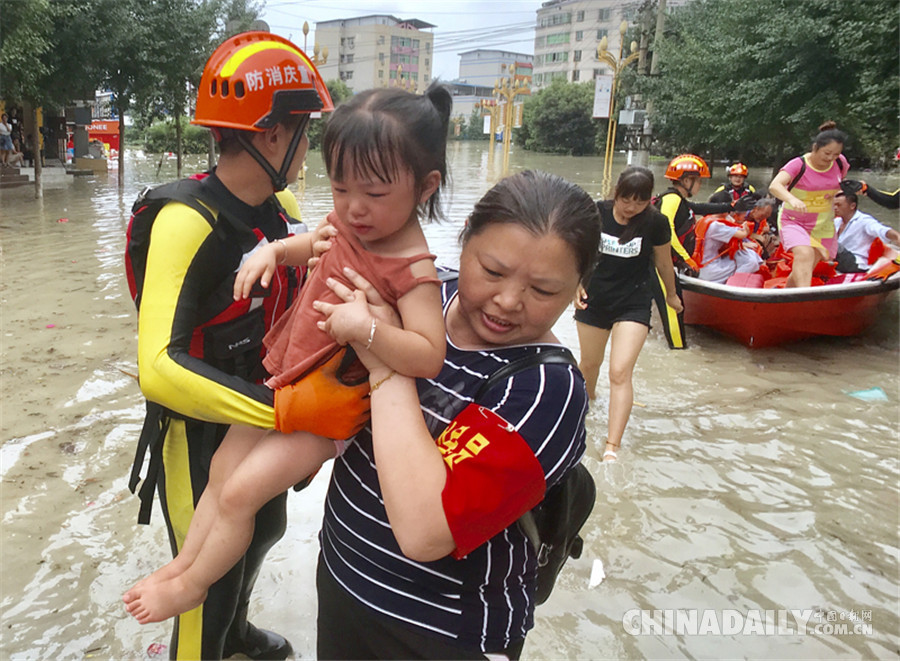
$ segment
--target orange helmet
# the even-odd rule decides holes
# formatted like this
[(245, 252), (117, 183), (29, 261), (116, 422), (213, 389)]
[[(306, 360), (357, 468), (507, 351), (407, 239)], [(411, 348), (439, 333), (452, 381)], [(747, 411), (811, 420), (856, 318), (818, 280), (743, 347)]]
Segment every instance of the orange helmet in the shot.
[(730, 166), (727, 170), (727, 176), (742, 176), (746, 177), (748, 174), (748, 169), (743, 163), (737, 162)]
[(253, 131), (261, 131), (276, 124), (289, 114), (304, 114), (333, 110), (333, 104), (325, 83), (314, 65), (301, 49), (282, 37), (266, 32), (255, 31), (239, 34), (229, 38), (217, 48), (206, 63), (200, 82), (193, 124), (205, 126)]
[(684, 174), (695, 174), (708, 179), (711, 175), (707, 163), (701, 158), (692, 154), (682, 154), (672, 159), (668, 166), (664, 176), (668, 179), (678, 181)]

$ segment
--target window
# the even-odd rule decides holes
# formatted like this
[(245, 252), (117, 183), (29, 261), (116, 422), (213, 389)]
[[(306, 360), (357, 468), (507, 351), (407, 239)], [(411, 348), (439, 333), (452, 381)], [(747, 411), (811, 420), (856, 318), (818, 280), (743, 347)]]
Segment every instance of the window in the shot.
[(610, 20), (611, 16), (611, 8), (601, 8), (598, 13), (598, 20), (604, 22)]
[(385, 39), (384, 35), (379, 35), (377, 39), (377, 45), (384, 45), (385, 43)]
[(585, 18), (585, 11), (581, 10), (583, 11), (577, 11), (576, 14), (576, 21), (579, 22), (583, 21)]
[(571, 23), (571, 13), (559, 13), (542, 18), (540, 23), (540, 27), (548, 27), (558, 25)]
[(565, 62), (568, 61), (568, 52), (556, 52), (554, 53), (550, 53), (545, 55), (545, 63)]
[(385, 53), (381, 52), (378, 55), (380, 65), (383, 65), (385, 61)]
[(431, 50), (431, 42), (426, 41), (425, 46), (425, 52), (430, 54)]
[(567, 32), (563, 33), (559, 33), (546, 36), (546, 43), (548, 46), (569, 43), (570, 39), (570, 33)]
[(540, 36), (542, 37), (537, 37), (535, 40), (535, 48), (543, 48), (546, 42), (546, 37)]
[(413, 39), (411, 43), (413, 48), (418, 50), (420, 43), (421, 42), (417, 39)]
[(425, 58), (424, 62), (424, 66), (427, 68), (430, 67), (430, 60), (429, 58)]
[(349, 80), (353, 78), (353, 71), (342, 71), (341, 70), (340, 75), (341, 80)]
[(572, 82), (576, 82), (580, 80), (580, 70), (574, 70), (572, 76)]
[(348, 54), (346, 57), (346, 63), (348, 64), (353, 62), (354, 60), (354, 55), (352, 54)]
[(608, 37), (608, 30), (606, 29), (601, 29), (597, 30), (597, 37), (596, 37), (598, 42), (602, 40), (604, 37)]
[(576, 62), (580, 62), (581, 60), (582, 51), (580, 50), (577, 50), (573, 51), (573, 61)]
[(383, 69), (379, 69), (378, 72), (378, 77), (379, 79), (383, 79), (384, 77), (384, 71)]
[(581, 41), (583, 38), (583, 31), (576, 31), (575, 36), (575, 41)]

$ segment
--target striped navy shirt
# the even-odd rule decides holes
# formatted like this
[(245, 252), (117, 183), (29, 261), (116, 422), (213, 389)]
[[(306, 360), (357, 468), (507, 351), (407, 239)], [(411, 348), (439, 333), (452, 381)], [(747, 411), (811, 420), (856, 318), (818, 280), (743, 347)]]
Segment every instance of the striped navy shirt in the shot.
[[(535, 562), (534, 549), (515, 522), (460, 560), (447, 557), (423, 564), (404, 557), (390, 529), (380, 490), (369, 428), (360, 433), (335, 463), (327, 496), (323, 527), (320, 538), (324, 562), (334, 579), (360, 602), (423, 633), (445, 637), (462, 646), (487, 652), (500, 651), (523, 638), (533, 625)], [(580, 460), (585, 448), (584, 418), (588, 406), (583, 378), (576, 368), (567, 364), (543, 364), (518, 373), (494, 387), (478, 402), (513, 424), (535, 454), (545, 474), (548, 488)], [(488, 351), (463, 351), (449, 342), (443, 369), (435, 379), (418, 381), (421, 408), (432, 436), (436, 438), (459, 412), (469, 405), (482, 382), (504, 364), (555, 345), (510, 346)], [(456, 280), (442, 284), (445, 309), (456, 292)]]

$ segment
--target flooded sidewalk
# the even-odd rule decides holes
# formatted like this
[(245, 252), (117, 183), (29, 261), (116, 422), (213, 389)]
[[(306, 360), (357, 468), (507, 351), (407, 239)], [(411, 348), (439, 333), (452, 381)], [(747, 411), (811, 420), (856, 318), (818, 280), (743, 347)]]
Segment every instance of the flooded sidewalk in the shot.
[[(589, 418), (588, 467), (597, 481), (598, 501), (585, 529), (584, 555), (566, 565), (551, 599), (539, 608), (523, 659), (673, 658), (696, 657), (888, 658), (900, 649), (900, 517), (898, 304), (895, 296), (876, 326), (857, 338), (817, 340), (754, 352), (715, 334), (689, 328), (689, 350), (669, 351), (656, 321), (635, 370), (635, 407), (617, 464), (600, 464), (606, 425), (606, 367)], [(126, 487), (144, 411), (136, 375), (136, 317), (122, 269), (125, 229), (133, 200), (144, 185), (175, 178), (169, 163), (156, 176), (157, 158), (130, 156), (127, 184), (120, 195), (116, 172), (64, 179), (35, 201), (31, 186), (0, 191), (0, 302), (2, 321), (0, 484), (2, 499), (2, 659), (166, 659), (170, 624), (137, 625), (120, 604), (122, 591), (170, 558), (162, 516), (155, 505), (150, 526), (137, 526), (138, 501)], [(308, 490), (288, 495), (288, 534), (269, 554), (251, 603), (251, 621), (288, 637), (300, 658), (315, 658), (315, 565), (327, 474), (322, 472)], [(456, 236), (469, 208), (491, 183), (482, 144), (455, 143), (451, 151), (452, 187), (448, 221), (425, 229), (439, 265), (456, 263)], [(513, 166), (550, 169), (598, 195), (602, 159), (557, 157), (516, 153)], [(330, 208), (330, 192), (317, 154), (311, 155), (305, 191), (296, 191), (306, 220), (314, 225)], [(561, 338), (578, 353), (574, 323), (567, 313), (556, 328)], [(865, 399), (852, 394), (877, 388), (883, 396)], [(186, 174), (203, 168), (200, 158), (188, 162)]]

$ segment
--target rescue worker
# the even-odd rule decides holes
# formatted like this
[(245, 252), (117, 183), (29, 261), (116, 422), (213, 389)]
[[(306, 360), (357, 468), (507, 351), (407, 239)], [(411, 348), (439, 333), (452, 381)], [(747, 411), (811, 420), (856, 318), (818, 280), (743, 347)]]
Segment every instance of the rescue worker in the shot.
[[(219, 145), (220, 163), (205, 179), (178, 182), (179, 189), (191, 191), (203, 206), (183, 197), (165, 202), (148, 225), (140, 198), (129, 229), (128, 276), (138, 309), (138, 364), (141, 389), (147, 400), (147, 414), (129, 486), (135, 490), (147, 449), (151, 459), (141, 492), (141, 522), (147, 523), (154, 490), (158, 490), (173, 554), (177, 554), (208, 476), (210, 459), (231, 423), (273, 427), (275, 415), (272, 391), (256, 383), (264, 374), (261, 364), (263, 335), (291, 304), (299, 287), (299, 269), (280, 266), (269, 288), (256, 297), (236, 302), (232, 296), (235, 274), (246, 255), (258, 246), (304, 230), (295, 196), (284, 188), (296, 179), (308, 146), (306, 131), (311, 114), (334, 109), (325, 83), (307, 56), (290, 41), (266, 32), (248, 32), (227, 39), (211, 56), (202, 73), (193, 123), (210, 128)], [(220, 659), (239, 653), (254, 659), (285, 659), (293, 650), (283, 636), (254, 627), (246, 620), (250, 595), (265, 554), (283, 535), (286, 526), (285, 493), (267, 503), (256, 517), (253, 540), (245, 556), (210, 589), (205, 604), (176, 618), (170, 648), (172, 659)], [(321, 401), (310, 411), (323, 419), (353, 419), (355, 412), (343, 410), (343, 400), (326, 412)]]
[[(710, 173), (707, 163), (701, 158), (693, 154), (683, 154), (676, 157), (669, 163), (664, 176), (672, 182), (669, 188), (656, 198), (655, 204), (668, 220), (671, 231), (671, 248), (677, 270), (696, 272), (700, 269), (691, 257), (695, 246), (693, 230), (696, 215), (723, 213), (732, 210), (732, 203), (702, 203), (690, 202), (690, 198), (699, 192), (702, 178), (710, 178)], [(654, 297), (670, 350), (686, 348), (683, 311), (677, 312), (666, 304), (667, 291), (657, 272), (651, 280)], [(681, 299), (680, 282), (676, 278), (676, 292)]]
[(752, 185), (746, 184), (746, 179), (748, 175), (748, 167), (742, 163), (738, 162), (731, 165), (727, 170), (728, 183), (720, 185), (709, 198), (709, 203), (723, 203), (727, 202), (732, 204), (741, 198), (749, 194), (755, 193), (755, 189)]
[(900, 208), (900, 188), (890, 193), (869, 187), (866, 182), (862, 180), (858, 181), (854, 180), (844, 179), (841, 184), (842, 190), (860, 195), (865, 195), (874, 202), (880, 206), (890, 209), (896, 209)]

